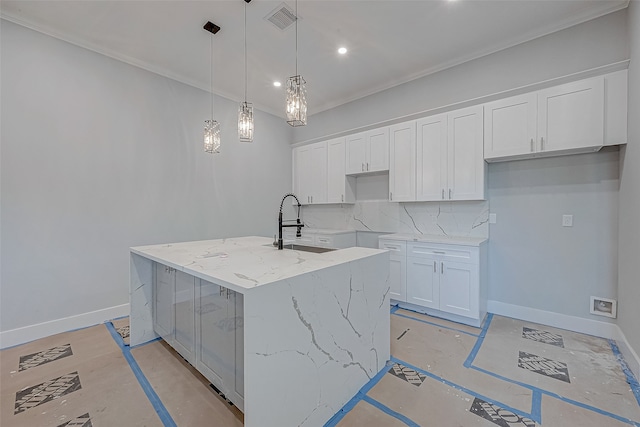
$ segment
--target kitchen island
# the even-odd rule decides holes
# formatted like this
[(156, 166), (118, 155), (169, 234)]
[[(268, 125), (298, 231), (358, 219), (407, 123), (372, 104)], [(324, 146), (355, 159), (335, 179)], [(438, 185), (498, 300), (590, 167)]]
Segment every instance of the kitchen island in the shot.
[(245, 413), (245, 426), (322, 426), (374, 376), (383, 369), (390, 356), (389, 331), (389, 253), (381, 250), (355, 247), (320, 253), (274, 248), (270, 239), (261, 237), (235, 238), (148, 246), (131, 248), (130, 315), (131, 345), (139, 345), (161, 336)]

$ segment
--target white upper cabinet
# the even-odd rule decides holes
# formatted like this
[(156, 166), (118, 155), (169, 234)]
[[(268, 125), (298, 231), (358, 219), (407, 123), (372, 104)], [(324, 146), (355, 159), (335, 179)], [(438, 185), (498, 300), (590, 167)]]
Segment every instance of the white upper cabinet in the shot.
[(446, 169), (447, 161), (447, 113), (421, 119), (417, 121), (417, 195), (416, 200), (421, 201), (434, 201), (444, 199), (444, 189), (447, 185), (447, 173)]
[(529, 93), (500, 100), (486, 104), (484, 108), (484, 159), (505, 158), (525, 155), (535, 152), (537, 117), (537, 97), (535, 93)]
[(449, 200), (481, 200), (485, 198), (485, 186), (486, 165), (483, 154), (483, 110), (481, 106), (475, 106), (448, 113), (448, 152), (447, 167), (448, 175), (445, 197)]
[(538, 144), (537, 149), (539, 153), (581, 149), (598, 149), (602, 147), (604, 136), (604, 77), (598, 77), (546, 89), (538, 92)]
[[(605, 141), (605, 77), (599, 76), (594, 78), (570, 83), (485, 104), (484, 147), (484, 156), (488, 161), (503, 160), (596, 151), (602, 147)], [(616, 78), (611, 81), (611, 97), (615, 98), (606, 102), (612, 106), (612, 112), (622, 115), (621, 110), (626, 109), (618, 99), (623, 96), (621, 88), (626, 79)], [(611, 118), (607, 124), (612, 140), (620, 141), (622, 132), (626, 141), (626, 131), (619, 130), (627, 124), (618, 118)]]
[(389, 132), (390, 143), (389, 146), (389, 188), (390, 192), (389, 197), (390, 201), (416, 201), (416, 122), (412, 121), (396, 125), (390, 127)]
[(346, 174), (352, 175), (389, 170), (389, 127), (382, 128), (351, 135), (346, 138)]
[(485, 196), (485, 176), (486, 166), (483, 156), (483, 115), (481, 106), (475, 106), (417, 120), (417, 194), (416, 201), (464, 200), (482, 200)]
[(301, 147), (298, 147), (293, 150), (293, 190), (302, 205), (327, 203), (327, 142), (321, 142)]
[(354, 178), (346, 175), (346, 153), (345, 149), (346, 143), (344, 137), (327, 141), (327, 203), (355, 203), (355, 182)]

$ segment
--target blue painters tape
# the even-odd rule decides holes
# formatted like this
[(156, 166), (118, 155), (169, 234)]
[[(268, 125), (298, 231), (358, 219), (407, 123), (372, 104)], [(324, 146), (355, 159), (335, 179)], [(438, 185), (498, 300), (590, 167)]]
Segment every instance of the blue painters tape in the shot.
[(609, 338), (609, 343), (611, 347), (612, 351), (619, 363), (624, 373), (634, 395), (639, 405), (640, 405), (640, 385), (638, 381), (635, 377), (633, 373), (628, 366), (626, 362), (615, 341)]
[(479, 336), (472, 350), (462, 366), (469, 368), (472, 364), (483, 343), (484, 339), (489, 328), (493, 317), (493, 313), (488, 313), (484, 323), (483, 327)]
[(395, 305), (391, 307), (390, 313), (392, 314), (397, 313), (395, 312), (399, 310), (399, 309), (398, 305)]
[(391, 416), (403, 422), (408, 426), (413, 427), (420, 427), (419, 425), (404, 415), (393, 410), (385, 405), (370, 397), (365, 395), (363, 398), (363, 400)]
[(131, 349), (139, 348), (151, 343), (159, 341), (163, 338), (160, 337), (157, 337), (149, 341), (132, 346), (125, 344), (122, 345), (128, 346)]
[(541, 409), (542, 399), (542, 395), (541, 391), (537, 390), (533, 390), (532, 396), (531, 419), (537, 423), (542, 425)]
[(338, 411), (323, 427), (334, 427), (343, 419), (345, 415), (355, 407), (376, 384), (381, 380), (391, 367), (391, 364), (386, 364), (384, 368), (380, 371), (368, 382), (359, 390), (357, 394)]
[(461, 330), (436, 323), (406, 315), (399, 313), (393, 312), (391, 313), (397, 316), (417, 321), (423, 323), (439, 327), (440, 328), (454, 331), (469, 335), (471, 336), (478, 337), (479, 335), (471, 333), (467, 331)]
[(160, 419), (165, 427), (177, 427), (175, 422), (155, 392), (132, 355), (129, 347), (124, 345), (123, 340), (111, 322), (107, 322), (105, 325), (120, 348), (132, 371)]
[(481, 399), (487, 402), (526, 418), (531, 418), (532, 414), (513, 408), (493, 399), (473, 391), (467, 388), (452, 382), (432, 373), (405, 362), (394, 357), (390, 358), (394, 363), (398, 363), (414, 370), (426, 376), (436, 380), (444, 384), (468, 394)]

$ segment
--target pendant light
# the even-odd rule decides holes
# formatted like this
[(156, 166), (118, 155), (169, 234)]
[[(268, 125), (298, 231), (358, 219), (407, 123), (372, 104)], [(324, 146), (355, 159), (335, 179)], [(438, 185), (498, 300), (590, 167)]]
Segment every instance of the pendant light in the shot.
[(211, 97), (211, 120), (205, 120), (204, 135), (204, 151), (208, 153), (219, 153), (221, 143), (220, 136), (220, 125), (214, 118), (214, 103), (213, 80), (213, 37), (221, 28), (209, 21), (202, 27), (211, 33), (210, 40), (210, 57)]
[(253, 108), (251, 104), (247, 102), (247, 81), (248, 77), (247, 72), (247, 36), (246, 13), (247, 5), (251, 0), (245, 0), (244, 9), (244, 49), (245, 81), (245, 93), (244, 102), (241, 103), (238, 114), (238, 131), (240, 142), (252, 142), (253, 140), (254, 129)]
[(286, 105), (287, 123), (294, 127), (306, 125), (307, 119), (306, 83), (303, 77), (298, 74), (298, 2), (296, 0), (295, 5), (295, 26), (296, 48), (296, 75), (289, 78), (287, 82), (286, 91)]

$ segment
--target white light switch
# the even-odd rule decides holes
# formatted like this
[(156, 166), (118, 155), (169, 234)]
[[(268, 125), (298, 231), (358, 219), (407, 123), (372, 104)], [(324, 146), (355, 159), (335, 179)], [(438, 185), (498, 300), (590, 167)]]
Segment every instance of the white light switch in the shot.
[(573, 215), (563, 215), (562, 218), (562, 226), (565, 227), (572, 227), (573, 223)]
[(495, 224), (497, 221), (497, 215), (494, 213), (490, 213), (489, 216), (489, 223), (491, 224)]

